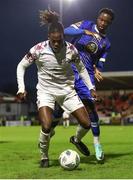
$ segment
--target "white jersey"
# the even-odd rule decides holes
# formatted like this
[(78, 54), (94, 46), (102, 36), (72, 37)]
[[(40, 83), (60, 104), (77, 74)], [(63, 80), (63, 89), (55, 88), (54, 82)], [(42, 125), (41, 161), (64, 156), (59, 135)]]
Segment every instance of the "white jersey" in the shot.
[(83, 76), (86, 80), (85, 80), (89, 89), (93, 89), (94, 87), (91, 83), (90, 78), (89, 80), (88, 74), (84, 66), (80, 60), (78, 59), (80, 58), (73, 59), (72, 57), (73, 55), (77, 55), (78, 53), (77, 49), (70, 43), (66, 42), (66, 46), (65, 47), (61, 49), (60, 53), (57, 54), (53, 53), (53, 52), (49, 44), (49, 40), (47, 40), (32, 47), (27, 55), (25, 55), (18, 65), (17, 70), (18, 91), (23, 93), (25, 90), (24, 79), (25, 69), (29, 66), (34, 63), (36, 63), (38, 71), (38, 81), (37, 88), (38, 92), (48, 91), (49, 92), (56, 95), (60, 95), (64, 94), (64, 95), (71, 91), (74, 87), (74, 75), (73, 71), (71, 67), (71, 63), (75, 63), (77, 65), (76, 66)]

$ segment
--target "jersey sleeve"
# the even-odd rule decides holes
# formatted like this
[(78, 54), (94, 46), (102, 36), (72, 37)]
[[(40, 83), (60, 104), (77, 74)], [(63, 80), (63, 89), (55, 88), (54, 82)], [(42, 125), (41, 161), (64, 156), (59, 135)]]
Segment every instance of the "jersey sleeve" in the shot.
[(87, 87), (88, 87), (89, 90), (94, 89), (95, 89), (95, 87), (92, 83), (89, 75), (83, 63), (82, 62), (81, 60), (77, 65), (76, 63), (76, 67), (78, 70), (79, 74)]
[(83, 20), (80, 26), (81, 29), (87, 29), (85, 30), (91, 29), (89, 28), (93, 25), (91, 24), (95, 24), (93, 22), (88, 20), (84, 20), (84, 22)]
[(110, 50), (111, 46), (111, 45), (108, 41), (107, 47), (106, 47), (104, 52), (102, 53), (101, 57), (98, 62), (97, 64), (97, 68), (100, 69), (98, 70), (102, 72), (104, 67), (104, 63), (106, 62), (107, 56)]
[(85, 30), (89, 29), (89, 28), (92, 23), (91, 21), (85, 20), (83, 21), (81, 21), (74, 24), (72, 24), (68, 27), (64, 29), (64, 34), (67, 35), (72, 36), (81, 35), (85, 34)]
[(87, 87), (88, 87), (89, 90), (94, 89), (95, 89), (95, 87), (92, 83), (89, 75), (83, 63), (80, 59), (80, 57), (76, 48), (74, 50), (75, 55), (74, 53), (75, 58), (72, 62), (74, 63), (79, 73), (79, 74)]
[(85, 31), (84, 30), (80, 28), (80, 26), (82, 23), (82, 21), (81, 20), (80, 22), (73, 24), (68, 27), (64, 29), (64, 34), (67, 35), (71, 36), (76, 35), (81, 35), (85, 33)]
[(86, 32), (82, 29), (76, 28), (72, 26), (68, 27), (64, 29), (64, 34), (67, 35), (72, 36), (81, 35), (85, 33)]
[(34, 61), (38, 59), (39, 53), (38, 48), (39, 44), (31, 48), (29, 52), (27, 53), (19, 63), (17, 66), (17, 78), (18, 88), (18, 92), (16, 93), (21, 93), (19, 92), (23, 93), (25, 92), (25, 88), (24, 77), (27, 66), (28, 68), (32, 63), (33, 65)]

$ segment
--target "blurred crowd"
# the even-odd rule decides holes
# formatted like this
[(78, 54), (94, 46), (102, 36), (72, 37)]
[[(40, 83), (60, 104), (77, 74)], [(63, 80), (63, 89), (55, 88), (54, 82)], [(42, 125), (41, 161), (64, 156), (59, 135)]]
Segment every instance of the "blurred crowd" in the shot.
[(109, 95), (105, 95), (101, 96), (102, 100), (101, 102), (97, 104), (97, 109), (100, 115), (100, 116), (111, 117), (117, 119), (124, 120), (129, 117), (132, 116), (133, 116), (133, 93), (125, 93), (121, 94), (120, 92), (113, 92), (113, 93)]
[[(129, 124), (133, 124), (133, 92), (128, 93), (126, 92), (121, 93), (120, 91), (116, 91), (112, 92), (111, 91), (108, 93), (101, 92), (100, 94), (101, 100), (98, 104), (97, 102), (96, 105), (98, 111), (100, 122), (100, 123), (105, 124), (122, 124), (120, 125)], [(34, 112), (30, 113), (29, 111), (27, 114), (28, 115), (20, 114), (22, 115), (14, 114), (9, 114), (1, 115), (0, 113), (0, 126), (3, 126), (8, 125), (13, 122), (14, 124), (15, 122), (13, 121), (18, 121), (21, 123), (19, 124), (24, 124), (28, 123), (28, 125), (39, 125), (38, 115), (35, 109), (37, 108), (34, 108)], [(73, 124), (77, 123), (73, 117), (71, 117), (71, 124)], [(58, 112), (59, 114), (59, 109)]]

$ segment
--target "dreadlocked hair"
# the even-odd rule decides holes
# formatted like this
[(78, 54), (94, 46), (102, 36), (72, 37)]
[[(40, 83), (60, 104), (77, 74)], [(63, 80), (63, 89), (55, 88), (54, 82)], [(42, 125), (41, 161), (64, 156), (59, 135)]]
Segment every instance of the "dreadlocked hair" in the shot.
[(64, 34), (64, 28), (62, 23), (60, 22), (56, 22), (58, 21), (50, 23), (50, 25), (48, 27), (48, 33), (51, 34), (49, 33), (59, 32)]
[(39, 12), (39, 16), (41, 20), (40, 22), (41, 26), (42, 26), (49, 23), (58, 22), (59, 20), (59, 14), (54, 11), (48, 10), (40, 10)]

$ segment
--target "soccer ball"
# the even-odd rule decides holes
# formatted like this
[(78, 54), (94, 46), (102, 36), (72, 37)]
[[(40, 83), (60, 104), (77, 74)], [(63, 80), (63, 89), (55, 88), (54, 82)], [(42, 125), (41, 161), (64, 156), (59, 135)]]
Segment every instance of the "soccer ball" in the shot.
[(78, 166), (80, 162), (80, 157), (76, 151), (69, 149), (64, 151), (60, 154), (59, 159), (59, 160), (61, 167), (67, 170), (72, 170), (78, 167)]

